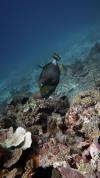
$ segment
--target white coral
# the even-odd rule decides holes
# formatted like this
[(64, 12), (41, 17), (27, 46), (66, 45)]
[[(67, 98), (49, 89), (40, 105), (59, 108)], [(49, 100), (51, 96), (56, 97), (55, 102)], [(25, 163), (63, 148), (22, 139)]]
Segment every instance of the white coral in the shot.
[(31, 147), (32, 142), (31, 133), (26, 131), (24, 128), (20, 127), (19, 126), (13, 134), (13, 132), (9, 134), (8, 135), (7, 139), (2, 143), (0, 144), (4, 147), (7, 148), (16, 147), (20, 145), (22, 146), (20, 147), (24, 150), (25, 150), (30, 147)]
[(57, 162), (54, 162), (53, 165), (54, 168), (62, 167), (66, 167), (67, 164), (66, 161), (61, 161)]
[(25, 141), (23, 146), (22, 147), (23, 150), (26, 150), (28, 147), (29, 149), (32, 143), (31, 134), (30, 132), (26, 132), (25, 135)]
[(26, 133), (25, 129), (21, 127), (18, 127), (15, 132), (15, 133), (12, 134), (12, 137), (10, 137), (7, 139), (5, 141), (6, 148), (9, 148), (14, 146), (15, 147), (16, 147), (22, 143), (23, 142), (24, 142), (25, 137), (25, 133)]

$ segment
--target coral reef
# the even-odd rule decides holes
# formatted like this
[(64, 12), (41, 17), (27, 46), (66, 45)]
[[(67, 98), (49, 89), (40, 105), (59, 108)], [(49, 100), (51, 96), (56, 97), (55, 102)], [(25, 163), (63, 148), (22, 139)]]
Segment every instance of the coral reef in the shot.
[(39, 178), (39, 174), (42, 177), (46, 177), (47, 175), (51, 178), (70, 178), (74, 177), (81, 178), (100, 178), (100, 79), (100, 58), (100, 43), (95, 43), (97, 44), (93, 45), (88, 54), (84, 60), (77, 60), (72, 64), (61, 66), (64, 70), (63, 69), (62, 79), (54, 94), (48, 98), (44, 99), (40, 97), (39, 93), (32, 94), (28, 91), (28, 87), (24, 88), (26, 89), (17, 90), (20, 92), (11, 91), (12, 95), (10, 99), (7, 103), (3, 103), (3, 106), (0, 106), (2, 112), (0, 112), (0, 178), (19, 178)]
[(63, 178), (64, 177), (68, 178), (75, 177), (83, 178), (96, 177), (100, 178), (100, 165), (99, 167), (100, 159), (100, 91), (94, 89), (92, 90), (84, 91), (75, 96), (72, 102), (70, 104), (66, 96), (58, 97), (51, 97), (47, 99), (44, 99), (34, 95), (30, 96), (27, 100), (23, 98), (24, 102), (20, 102), (20, 100), (12, 101), (6, 105), (5, 112), (1, 114), (0, 127), (1, 127), (0, 134), (0, 158), (1, 162), (0, 169), (0, 174), (1, 178), (7, 176), (12, 178), (18, 176), (24, 178), (35, 178), (35, 175), (42, 169), (36, 169), (41, 167), (46, 171), (45, 169), (52, 167), (51, 173), (52, 171), (51, 177)]

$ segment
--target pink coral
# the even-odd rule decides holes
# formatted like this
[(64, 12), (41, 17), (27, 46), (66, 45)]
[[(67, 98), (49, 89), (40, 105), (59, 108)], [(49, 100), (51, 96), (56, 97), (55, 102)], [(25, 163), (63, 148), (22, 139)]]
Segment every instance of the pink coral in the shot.
[(65, 124), (67, 127), (72, 126), (73, 127), (75, 125), (79, 118), (77, 111), (71, 110), (73, 111), (70, 111), (66, 114), (65, 119)]
[(86, 177), (82, 175), (81, 172), (80, 172), (77, 170), (73, 169), (69, 167), (60, 167), (62, 168), (58, 168), (58, 169), (60, 172), (62, 176), (62, 178), (84, 178)]
[(58, 162), (62, 162), (66, 160), (66, 157), (68, 153), (68, 149), (67, 146), (63, 145), (64, 144), (57, 143), (55, 139), (50, 139), (48, 142), (43, 145), (43, 147), (40, 152), (40, 165), (44, 167), (46, 167), (52, 165), (53, 165)]

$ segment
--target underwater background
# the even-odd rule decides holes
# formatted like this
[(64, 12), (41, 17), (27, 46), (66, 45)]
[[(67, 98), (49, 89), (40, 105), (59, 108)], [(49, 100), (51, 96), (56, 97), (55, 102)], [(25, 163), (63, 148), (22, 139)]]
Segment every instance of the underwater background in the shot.
[(0, 3), (0, 178), (77, 178), (100, 178), (100, 0), (1, 0)]
[(100, 79), (100, 0), (29, 0), (31, 1), (23, 0), (4, 0), (0, 2), (0, 103), (4, 102), (4, 101), (9, 99), (13, 96), (19, 93), (35, 92), (39, 90), (38, 85), (38, 76), (41, 70), (37, 65), (43, 65), (49, 62), (51, 58), (53, 52), (58, 52), (61, 57), (60, 64), (62, 72), (61, 79), (56, 91), (56, 95), (65, 94), (71, 96), (77, 92), (94, 86), (96, 80)]

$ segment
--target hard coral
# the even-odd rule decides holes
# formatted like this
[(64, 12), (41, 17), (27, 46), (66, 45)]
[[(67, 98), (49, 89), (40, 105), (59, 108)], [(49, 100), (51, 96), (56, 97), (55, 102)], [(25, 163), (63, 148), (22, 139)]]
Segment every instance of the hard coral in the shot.
[(62, 176), (62, 178), (85, 178), (85, 176), (81, 174), (81, 172), (77, 170), (73, 169), (69, 167), (60, 167), (62, 168), (58, 168), (58, 169), (60, 172)]
[(27, 150), (25, 149), (30, 148), (32, 143), (31, 132), (26, 132), (25, 134), (25, 138), (24, 143), (22, 147), (23, 150)]
[(6, 148), (8, 148), (20, 146), (20, 144), (22, 144), (21, 148), (24, 150), (30, 147), (32, 143), (31, 134), (30, 132), (26, 132), (26, 130), (24, 128), (20, 127), (18, 127), (14, 133), (12, 132), (13, 133), (9, 133), (11, 131), (8, 131), (8, 136), (5, 140), (2, 141), (4, 141), (1, 145)]
[(100, 116), (100, 102), (98, 102), (95, 106), (95, 110), (97, 111), (99, 116)]
[(6, 176), (6, 178), (15, 178), (15, 177), (17, 173), (17, 169), (15, 168), (9, 172)]
[(87, 90), (89, 91), (85, 91), (81, 92), (73, 98), (72, 105), (79, 104), (80, 104), (85, 107), (89, 107), (90, 106), (95, 105), (95, 103), (100, 101), (100, 91), (96, 90)]
[(99, 169), (98, 165), (100, 161), (100, 155), (99, 157), (100, 151), (100, 146), (97, 141), (95, 141), (92, 143), (91, 144), (87, 150), (85, 150), (85, 152), (83, 154), (83, 159), (86, 155), (86, 157), (90, 155), (91, 157), (90, 163), (91, 163), (92, 170), (96, 171), (96, 169), (98, 173), (99, 172), (98, 168)]
[(87, 108), (88, 107), (94, 105), (94, 103), (91, 97), (89, 96), (86, 97), (81, 100), (81, 105)]
[(6, 147), (9, 148), (14, 146), (15, 147), (19, 145), (23, 142), (24, 142), (25, 136), (25, 132), (26, 132), (24, 128), (18, 127), (15, 132), (15, 133), (12, 134), (12, 136), (6, 139), (4, 144), (5, 144)]
[(17, 148), (13, 150), (11, 155), (10, 159), (7, 160), (4, 165), (5, 168), (9, 168), (17, 162), (18, 162), (18, 161), (20, 158), (22, 154), (22, 149), (18, 148)]
[(24, 172), (22, 176), (22, 178), (32, 178), (33, 172), (33, 163), (31, 159), (27, 161), (26, 164)]
[(58, 165), (63, 162), (66, 161), (66, 157), (64, 156), (67, 156), (68, 152), (68, 148), (64, 145), (59, 143), (57, 143), (55, 139), (50, 139), (48, 142), (43, 145), (43, 147), (40, 152), (40, 166), (46, 167), (50, 166), (54, 166), (54, 168), (57, 163)]
[(15, 168), (10, 171), (6, 170), (3, 169), (1, 172), (0, 170), (0, 178), (15, 178), (17, 174), (17, 169)]

